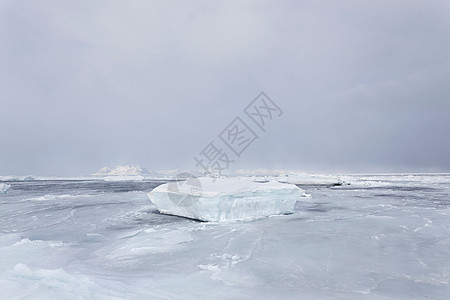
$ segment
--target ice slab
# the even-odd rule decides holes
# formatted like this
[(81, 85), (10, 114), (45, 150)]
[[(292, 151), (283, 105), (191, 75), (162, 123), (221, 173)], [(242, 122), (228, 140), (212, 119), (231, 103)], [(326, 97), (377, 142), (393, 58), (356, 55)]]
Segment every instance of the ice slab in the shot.
[(149, 198), (157, 207), (161, 213), (176, 215), (204, 221), (222, 222), (238, 220), (253, 220), (267, 216), (292, 213), (296, 202), (299, 198), (305, 195), (303, 190), (294, 185), (281, 183), (274, 181), (262, 183), (232, 178), (219, 178), (214, 181), (210, 178), (203, 177), (201, 178), (191, 178), (185, 181), (172, 182), (161, 185), (148, 194)]
[(36, 179), (32, 176), (0, 176), (0, 181), (32, 181)]
[(0, 194), (2, 193), (6, 193), (9, 188), (11, 187), (11, 185), (3, 183), (0, 183)]

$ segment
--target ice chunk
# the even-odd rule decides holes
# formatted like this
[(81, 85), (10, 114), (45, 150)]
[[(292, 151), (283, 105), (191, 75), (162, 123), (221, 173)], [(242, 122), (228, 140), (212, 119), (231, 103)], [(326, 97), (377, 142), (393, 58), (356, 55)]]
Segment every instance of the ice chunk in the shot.
[(281, 183), (274, 181), (261, 183), (233, 178), (219, 178), (214, 181), (210, 178), (203, 177), (201, 178), (192, 178), (185, 181), (174, 182), (161, 185), (148, 194), (149, 198), (157, 207), (160, 212), (175, 215), (206, 221), (214, 221), (221, 222), (235, 220), (252, 220), (272, 215), (293, 213), (295, 202), (304, 195), (304, 191), (294, 185)]
[(32, 176), (13, 176), (9, 175), (11, 176), (0, 176), (0, 181), (32, 181), (36, 179)]
[(11, 187), (11, 185), (3, 183), (0, 183), (0, 194), (2, 193), (6, 193), (9, 188)]

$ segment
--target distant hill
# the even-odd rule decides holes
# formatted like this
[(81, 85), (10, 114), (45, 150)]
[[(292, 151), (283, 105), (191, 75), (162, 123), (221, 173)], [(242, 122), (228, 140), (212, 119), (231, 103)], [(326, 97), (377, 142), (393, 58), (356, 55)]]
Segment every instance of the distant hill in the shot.
[(101, 169), (92, 175), (99, 176), (134, 176), (153, 175), (157, 175), (157, 173), (149, 170), (149, 169), (134, 165), (129, 165), (125, 166), (117, 166), (113, 168), (105, 167)]

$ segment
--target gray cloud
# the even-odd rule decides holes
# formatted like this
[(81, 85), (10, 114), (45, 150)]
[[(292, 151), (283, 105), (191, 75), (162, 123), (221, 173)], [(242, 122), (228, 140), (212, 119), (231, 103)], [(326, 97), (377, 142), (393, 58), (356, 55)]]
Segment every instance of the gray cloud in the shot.
[(263, 89), (286, 111), (237, 162), (236, 167), (270, 167), (341, 172), (424, 171), (450, 171), (449, 115), (450, 111), (450, 4), (446, 1), (408, 1), (229, 1), (132, 1), (89, 1), (1, 1), (0, 6), (0, 123), (2, 130), (0, 153), (0, 174), (75, 175), (92, 173), (102, 166), (129, 163), (139, 164), (152, 168), (192, 168), (194, 156), (230, 122)]

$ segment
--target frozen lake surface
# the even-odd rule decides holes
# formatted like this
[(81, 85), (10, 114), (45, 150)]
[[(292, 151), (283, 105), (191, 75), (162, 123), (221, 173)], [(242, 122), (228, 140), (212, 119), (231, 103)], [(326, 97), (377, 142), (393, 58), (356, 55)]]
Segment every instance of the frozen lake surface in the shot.
[(4, 194), (0, 194), (0, 277), (1, 297), (7, 299), (274, 299), (450, 299), (450, 175), (393, 175), (389, 176), (348, 176), (344, 179), (352, 185), (339, 187), (301, 186), (312, 198), (302, 198), (296, 205), (294, 214), (267, 218), (251, 222), (219, 223), (204, 223), (178, 217), (159, 214), (146, 194), (165, 181), (109, 182), (100, 180), (70, 181), (20, 181), (2, 182), (10, 186)]

